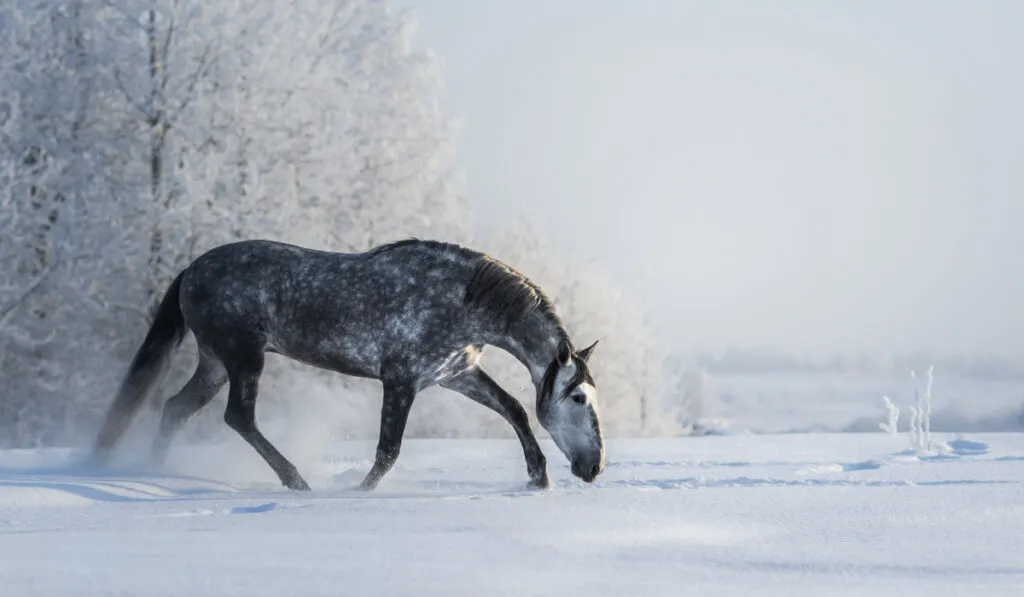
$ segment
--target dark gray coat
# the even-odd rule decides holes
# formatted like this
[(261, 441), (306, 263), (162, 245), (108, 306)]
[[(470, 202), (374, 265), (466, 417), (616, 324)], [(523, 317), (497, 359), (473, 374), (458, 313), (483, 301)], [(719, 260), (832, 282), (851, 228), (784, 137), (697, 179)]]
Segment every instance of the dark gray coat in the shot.
[(458, 245), (432, 241), (410, 240), (384, 245), (364, 253), (332, 253), (260, 239), (223, 245), (200, 256), (177, 276), (164, 297), (153, 324), (132, 363), (97, 440), (96, 453), (102, 457), (116, 444), (137, 408), (165, 370), (170, 353), (189, 330), (196, 335), (200, 358), (196, 373), (179, 393), (166, 402), (153, 457), (162, 459), (176, 430), (228, 383), (230, 392), (224, 420), (258, 451), (290, 489), (309, 489), (297, 470), (256, 428), (254, 409), (266, 352), (273, 352), (321, 368), (383, 382), (381, 427), (376, 459), (362, 486), (374, 488), (397, 458), (410, 408), (417, 392), (436, 384), (457, 391), (501, 414), (513, 426), (523, 446), (532, 487), (547, 487), (546, 463), (520, 403), (497, 385), (478, 365), (484, 344), (503, 348), (527, 366), (537, 391), (537, 417), (569, 460), (574, 474), (590, 482), (604, 469), (604, 449), (596, 402), (596, 387), (586, 363), (594, 345), (577, 353), (549, 298), (526, 277), (489, 256)]

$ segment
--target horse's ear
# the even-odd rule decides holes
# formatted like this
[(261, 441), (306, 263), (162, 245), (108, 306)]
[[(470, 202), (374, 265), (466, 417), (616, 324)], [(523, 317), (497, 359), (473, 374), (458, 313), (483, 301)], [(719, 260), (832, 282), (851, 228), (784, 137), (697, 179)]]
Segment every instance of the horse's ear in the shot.
[(596, 346), (600, 340), (596, 340), (593, 344), (586, 348), (582, 350), (578, 354), (579, 358), (585, 362), (587, 362), (593, 350)]
[(556, 357), (560, 366), (564, 367), (569, 365), (571, 361), (571, 355), (572, 351), (571, 348), (566, 340), (561, 340), (558, 345)]

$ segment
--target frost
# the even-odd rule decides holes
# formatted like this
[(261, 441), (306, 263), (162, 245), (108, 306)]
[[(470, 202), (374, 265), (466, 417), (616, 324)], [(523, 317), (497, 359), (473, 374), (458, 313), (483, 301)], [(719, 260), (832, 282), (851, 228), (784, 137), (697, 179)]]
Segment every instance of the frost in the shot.
[(916, 382), (916, 375), (912, 370), (911, 377), (915, 382), (915, 387), (914, 391), (915, 403), (910, 409), (911, 415), (909, 434), (911, 444), (910, 449), (919, 454), (931, 453), (933, 448), (930, 435), (931, 403), (931, 393), (933, 378), (933, 367), (929, 366), (927, 373), (927, 380), (925, 389), (923, 393), (918, 388)]
[(879, 427), (884, 431), (894, 436), (898, 434), (898, 427), (899, 409), (887, 396), (883, 396), (887, 413), (887, 421), (883, 423), (879, 423)]

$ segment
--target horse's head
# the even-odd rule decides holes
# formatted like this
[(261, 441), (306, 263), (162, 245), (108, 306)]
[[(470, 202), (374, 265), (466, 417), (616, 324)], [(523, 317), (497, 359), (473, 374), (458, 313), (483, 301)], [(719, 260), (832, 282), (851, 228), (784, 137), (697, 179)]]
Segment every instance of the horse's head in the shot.
[(537, 402), (537, 413), (540, 424), (547, 430), (558, 447), (571, 463), (571, 470), (574, 475), (591, 483), (605, 468), (605, 451), (596, 401), (597, 395), (596, 385), (588, 369), (587, 362), (597, 342), (575, 354), (567, 341), (561, 340), (557, 349), (555, 358), (548, 368), (538, 389)]

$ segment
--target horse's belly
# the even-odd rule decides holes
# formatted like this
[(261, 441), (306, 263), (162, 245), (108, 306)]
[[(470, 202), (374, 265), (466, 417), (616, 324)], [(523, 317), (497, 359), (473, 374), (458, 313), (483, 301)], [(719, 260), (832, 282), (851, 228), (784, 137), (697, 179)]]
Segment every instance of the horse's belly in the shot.
[(339, 335), (323, 333), (322, 331), (304, 334), (302, 338), (274, 334), (269, 338), (268, 349), (290, 358), (318, 367), (335, 371), (343, 374), (361, 377), (378, 378), (380, 373), (380, 352), (372, 338), (362, 338), (357, 334), (343, 334)]

